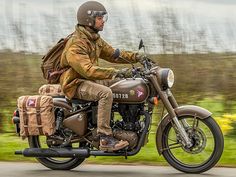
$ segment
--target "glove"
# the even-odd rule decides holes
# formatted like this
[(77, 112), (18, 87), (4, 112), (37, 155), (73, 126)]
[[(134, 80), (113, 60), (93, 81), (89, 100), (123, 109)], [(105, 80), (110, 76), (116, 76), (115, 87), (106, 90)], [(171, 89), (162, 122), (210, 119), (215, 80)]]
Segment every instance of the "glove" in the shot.
[(124, 68), (120, 70), (116, 70), (115, 74), (115, 78), (127, 78), (132, 77), (132, 70), (128, 68)]
[(137, 62), (138, 62), (142, 64), (144, 63), (142, 62), (144, 62), (146, 58), (145, 55), (141, 54), (136, 54), (136, 58)]
[(136, 54), (136, 59), (139, 63), (143, 64), (145, 60), (146, 60), (152, 63), (153, 64), (157, 63), (155, 62), (151, 59), (142, 54)]

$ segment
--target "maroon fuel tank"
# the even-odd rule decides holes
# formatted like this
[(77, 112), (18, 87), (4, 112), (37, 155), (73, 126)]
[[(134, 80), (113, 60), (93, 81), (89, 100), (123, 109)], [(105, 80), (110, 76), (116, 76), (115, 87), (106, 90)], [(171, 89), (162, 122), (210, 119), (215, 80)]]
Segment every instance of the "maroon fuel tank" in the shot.
[(110, 86), (111, 89), (113, 93), (113, 102), (120, 103), (141, 103), (145, 101), (149, 95), (149, 88), (146, 82), (141, 78), (134, 78), (136, 79), (128, 78), (130, 79), (125, 79), (121, 80)]

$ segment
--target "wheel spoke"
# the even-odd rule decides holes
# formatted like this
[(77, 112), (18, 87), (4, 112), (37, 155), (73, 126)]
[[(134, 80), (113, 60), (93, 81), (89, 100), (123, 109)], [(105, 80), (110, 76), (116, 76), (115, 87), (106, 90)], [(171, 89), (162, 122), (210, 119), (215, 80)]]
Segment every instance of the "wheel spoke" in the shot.
[(209, 157), (209, 153), (207, 151), (203, 151), (200, 153), (202, 153), (204, 157)]
[(175, 140), (169, 137), (167, 137), (169, 136), (165, 134), (162, 136), (164, 136), (169, 140), (173, 142), (177, 143), (176, 138)]
[(163, 151), (167, 150), (174, 149), (182, 147), (182, 145), (177, 142), (171, 144), (169, 144), (168, 147), (163, 149)]

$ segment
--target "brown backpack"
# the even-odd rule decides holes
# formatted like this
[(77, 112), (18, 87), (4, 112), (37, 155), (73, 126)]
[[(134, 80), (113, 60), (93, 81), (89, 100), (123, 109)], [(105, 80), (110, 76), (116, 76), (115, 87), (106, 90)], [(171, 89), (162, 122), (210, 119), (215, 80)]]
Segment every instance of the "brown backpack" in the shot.
[(60, 59), (65, 46), (68, 40), (69, 40), (73, 33), (64, 38), (60, 39), (55, 46), (54, 46), (48, 51), (46, 55), (43, 56), (42, 61), (41, 68), (43, 73), (43, 77), (51, 84), (58, 84), (59, 82), (60, 77), (63, 72), (69, 68), (61, 68), (60, 63)]

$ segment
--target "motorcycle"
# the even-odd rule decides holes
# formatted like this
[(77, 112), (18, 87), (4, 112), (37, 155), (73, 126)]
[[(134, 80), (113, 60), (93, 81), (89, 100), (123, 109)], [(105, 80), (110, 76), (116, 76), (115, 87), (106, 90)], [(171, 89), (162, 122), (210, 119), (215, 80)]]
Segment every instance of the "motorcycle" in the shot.
[[(126, 158), (137, 154), (143, 146), (147, 145), (152, 119), (152, 114), (155, 106), (157, 106), (160, 100), (168, 113), (161, 118), (156, 131), (156, 147), (159, 154), (163, 156), (168, 163), (177, 170), (187, 173), (202, 173), (214, 167), (219, 160), (222, 154), (224, 146), (224, 139), (220, 128), (216, 122), (212, 117), (212, 113), (205, 109), (197, 106), (189, 105), (179, 106), (172, 93), (171, 89), (174, 83), (174, 74), (172, 70), (168, 68), (161, 68), (158, 64), (153, 62), (147, 57), (146, 57), (143, 63), (143, 68), (133, 66), (133, 77), (123, 79), (110, 86), (113, 93), (113, 101), (111, 117), (111, 126), (113, 131), (114, 137), (120, 140), (127, 140), (129, 144), (128, 148), (113, 152), (106, 152), (99, 150), (99, 140), (96, 135), (97, 119), (97, 102), (86, 101), (75, 99), (69, 100), (62, 96), (53, 97), (54, 108), (54, 112), (56, 120), (56, 132), (50, 136), (28, 136), (29, 147), (21, 151), (16, 151), (15, 155), (22, 155), (26, 157), (36, 157), (39, 162), (50, 169), (57, 170), (69, 170), (74, 168), (81, 164), (85, 159), (91, 156), (123, 156)], [(19, 124), (20, 122), (18, 110), (16, 109), (13, 120), (19, 134)], [(141, 39), (139, 49), (145, 48)]]

